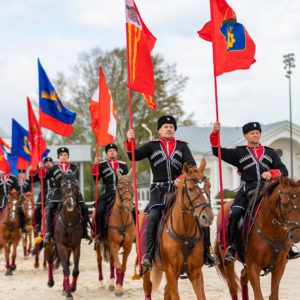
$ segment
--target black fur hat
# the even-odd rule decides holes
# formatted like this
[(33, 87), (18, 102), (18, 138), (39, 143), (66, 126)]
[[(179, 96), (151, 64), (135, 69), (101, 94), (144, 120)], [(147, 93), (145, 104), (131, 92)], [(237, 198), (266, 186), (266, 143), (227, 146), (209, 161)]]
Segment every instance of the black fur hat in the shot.
[(243, 134), (247, 134), (249, 132), (253, 130), (259, 130), (261, 133), (261, 127), (260, 123), (256, 122), (250, 122), (246, 124), (242, 127), (243, 133)]
[(116, 149), (114, 150), (118, 151), (118, 149), (116, 145), (111, 143), (112, 144), (107, 144), (105, 147), (105, 152), (107, 153), (109, 149)]
[(69, 149), (65, 147), (61, 147), (57, 149), (57, 155), (58, 157), (60, 153), (67, 153), (69, 156)]
[(176, 120), (173, 116), (169, 115), (166, 115), (162, 116), (158, 119), (157, 126), (158, 131), (162, 125), (167, 124), (173, 124), (176, 132), (177, 128), (177, 124)]

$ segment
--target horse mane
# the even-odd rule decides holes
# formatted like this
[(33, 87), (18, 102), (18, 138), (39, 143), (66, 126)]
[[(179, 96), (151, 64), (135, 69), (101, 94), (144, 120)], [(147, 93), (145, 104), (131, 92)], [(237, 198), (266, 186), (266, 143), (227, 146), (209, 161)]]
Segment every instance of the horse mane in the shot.
[[(265, 186), (262, 190), (260, 194), (260, 197), (265, 197), (263, 196), (269, 197), (277, 186), (280, 184), (279, 179), (279, 178), (269, 184), (265, 185)], [(294, 180), (289, 178), (285, 178), (285, 181), (288, 186), (296, 187), (299, 186), (299, 182), (297, 182)]]
[(265, 185), (260, 193), (260, 194), (259, 198), (268, 197), (271, 195), (274, 190), (279, 184), (279, 179), (277, 179), (269, 184)]

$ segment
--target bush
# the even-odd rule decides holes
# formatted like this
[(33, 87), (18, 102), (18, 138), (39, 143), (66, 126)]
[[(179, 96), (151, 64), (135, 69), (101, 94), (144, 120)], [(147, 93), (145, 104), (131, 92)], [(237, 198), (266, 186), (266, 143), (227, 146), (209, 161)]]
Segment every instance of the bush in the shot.
[[(226, 189), (224, 189), (223, 192), (224, 199), (233, 199), (235, 197), (236, 193), (236, 192)], [(220, 191), (215, 197), (215, 199), (220, 199)]]

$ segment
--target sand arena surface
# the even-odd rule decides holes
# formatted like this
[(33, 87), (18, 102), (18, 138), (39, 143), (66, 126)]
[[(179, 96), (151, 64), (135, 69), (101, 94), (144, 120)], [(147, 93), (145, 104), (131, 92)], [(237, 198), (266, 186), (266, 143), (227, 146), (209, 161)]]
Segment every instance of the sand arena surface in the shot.
[[(41, 260), (39, 269), (33, 269), (34, 257), (30, 256), (25, 259), (23, 257), (21, 242), (18, 247), (17, 268), (13, 276), (5, 276), (5, 265), (3, 252), (0, 257), (1, 262), (0, 267), (0, 300), (53, 300), (66, 299), (62, 294), (62, 268), (57, 269), (54, 274), (55, 284), (53, 288), (48, 288), (47, 283), (48, 276), (47, 271), (43, 269)], [(79, 299), (99, 300), (100, 299), (117, 299), (112, 292), (108, 290), (109, 274), (109, 265), (105, 263), (103, 272), (105, 286), (101, 287), (98, 281), (98, 273), (96, 259), (96, 254), (93, 249), (93, 245), (87, 245), (87, 242), (83, 241), (82, 246), (82, 252), (80, 262), (80, 273), (78, 281), (77, 291), (73, 294), (74, 300)], [(300, 299), (300, 287), (299, 283), (300, 271), (300, 259), (288, 262), (285, 273), (281, 282), (280, 295), (280, 299), (285, 299), (295, 300)], [(226, 299), (231, 299), (224, 281), (219, 277), (215, 269), (211, 269), (205, 266), (203, 270), (205, 285), (206, 298), (209, 300)], [(130, 256), (127, 270), (124, 281), (124, 289), (125, 293), (123, 297), (118, 299), (131, 300), (138, 300), (143, 299), (142, 280), (132, 281), (131, 276), (133, 273), (133, 265), (135, 258), (135, 251), (133, 250)], [(191, 300), (196, 299), (189, 280), (179, 280), (179, 289), (182, 300), (186, 299)], [(262, 278), (262, 286), (265, 299), (269, 296), (271, 275)], [(158, 300), (163, 300), (163, 294), (164, 280), (157, 294), (152, 298)], [(250, 299), (254, 298), (250, 287)], [(238, 264), (238, 270), (241, 270), (241, 264)]]

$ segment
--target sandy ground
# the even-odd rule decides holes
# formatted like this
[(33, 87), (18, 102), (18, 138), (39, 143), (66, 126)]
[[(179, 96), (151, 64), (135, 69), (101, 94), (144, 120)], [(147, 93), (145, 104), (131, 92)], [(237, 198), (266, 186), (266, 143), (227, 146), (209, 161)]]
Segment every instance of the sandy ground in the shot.
[[(31, 256), (26, 259), (23, 258), (20, 244), (18, 249), (17, 268), (13, 276), (5, 276), (4, 259), (3, 252), (0, 257), (1, 261), (0, 266), (0, 300), (21, 300), (25, 299), (32, 300), (43, 299), (41, 300), (66, 299), (62, 295), (62, 268), (56, 270), (54, 275), (55, 279), (55, 285), (52, 289), (47, 287), (47, 272), (41, 266), (38, 270), (33, 268), (34, 258)], [(108, 299), (116, 299), (113, 292), (109, 291), (107, 286), (109, 273), (107, 264), (104, 265), (104, 276), (105, 286), (102, 288), (97, 280), (98, 276), (97, 271), (96, 256), (92, 245), (88, 246), (85, 240), (82, 244), (82, 253), (80, 263), (80, 275), (78, 281), (78, 288), (74, 295), (74, 299), (87, 299), (91, 300)], [(285, 273), (281, 282), (280, 295), (280, 299), (285, 299), (295, 300), (300, 299), (300, 287), (299, 283), (300, 271), (300, 259), (288, 262)], [(210, 300), (225, 299), (230, 299), (225, 283), (218, 275), (215, 269), (210, 269), (204, 266), (203, 270), (205, 282), (206, 299)], [(133, 273), (133, 264), (135, 257), (135, 251), (132, 251), (129, 261), (128, 268), (124, 281), (124, 286), (125, 294), (122, 299), (138, 300), (143, 299), (142, 280), (132, 281), (131, 276)], [(181, 298), (191, 300), (196, 298), (193, 292), (190, 282), (187, 280), (179, 280), (179, 287)], [(263, 295), (267, 298), (269, 292), (271, 275), (262, 278)], [(163, 299), (163, 283), (159, 291), (153, 298), (159, 300)], [(250, 299), (254, 299), (250, 288)]]

